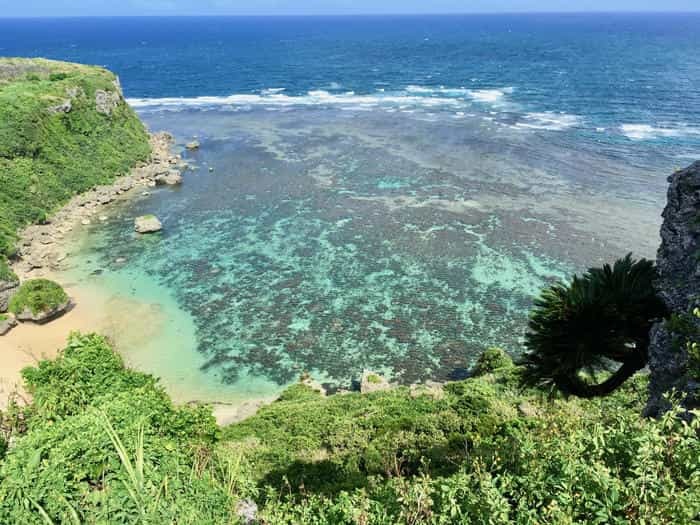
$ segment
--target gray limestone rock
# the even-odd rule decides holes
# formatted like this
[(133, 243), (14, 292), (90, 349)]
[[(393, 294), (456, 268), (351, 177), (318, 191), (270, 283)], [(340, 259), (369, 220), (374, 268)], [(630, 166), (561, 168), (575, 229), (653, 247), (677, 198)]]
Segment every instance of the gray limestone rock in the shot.
[(652, 328), (649, 355), (650, 382), (648, 403), (645, 411), (647, 415), (658, 416), (670, 407), (664, 399), (664, 394), (674, 389), (680, 394), (686, 396), (685, 407), (689, 409), (700, 406), (700, 384), (697, 377), (691, 377), (688, 371), (688, 356), (686, 342), (700, 333), (700, 319), (692, 315), (692, 310), (700, 305), (700, 161), (673, 174), (669, 179), (668, 201), (664, 211), (661, 232), (662, 242), (657, 255), (657, 263), (659, 274), (657, 286), (660, 295), (674, 317), (683, 323), (673, 323), (685, 325), (684, 333), (672, 332), (668, 322), (659, 323)]

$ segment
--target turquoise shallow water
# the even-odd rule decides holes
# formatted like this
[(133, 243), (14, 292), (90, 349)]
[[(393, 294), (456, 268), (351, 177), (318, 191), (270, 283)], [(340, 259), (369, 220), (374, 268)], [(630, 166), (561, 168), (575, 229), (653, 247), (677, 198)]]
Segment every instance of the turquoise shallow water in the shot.
[[(306, 371), (332, 387), (349, 387), (366, 367), (381, 371), (400, 382), (462, 377), (479, 352), (494, 344), (519, 354), (530, 301), (541, 287), (574, 271), (632, 250), (642, 255), (654, 254), (661, 198), (631, 167), (602, 155), (572, 151), (558, 133), (500, 127), (476, 116), (450, 121), (412, 113), (380, 114), (334, 108), (251, 109), (244, 111), (184, 109), (142, 113), (152, 128), (172, 130), (181, 145), (196, 135), (202, 149), (185, 154), (198, 169), (186, 173), (182, 189), (160, 188), (109, 211), (109, 222), (93, 226), (68, 260), (70, 276), (106, 293), (153, 305), (164, 320), (148, 340), (124, 338), (121, 349), (132, 365), (156, 373), (182, 398), (232, 400), (271, 395)], [(165, 224), (162, 234), (140, 237), (133, 233), (133, 216), (154, 212)]]
[[(89, 285), (115, 319), (114, 334), (130, 364), (159, 374), (178, 399), (237, 399), (270, 395), (308, 369), (332, 386), (348, 386), (366, 366), (384, 371), (398, 381), (460, 377), (483, 348), (497, 344), (518, 355), (532, 296), (549, 281), (634, 251), (637, 255), (654, 256), (667, 177), (672, 170), (700, 158), (700, 39), (698, 14), (626, 14), (622, 13), (383, 17), (0, 19), (0, 55), (39, 56), (104, 65), (119, 74), (127, 98), (153, 129), (171, 130), (182, 144), (197, 135), (203, 148), (191, 158), (201, 169), (186, 174), (183, 189), (161, 189), (110, 212), (109, 222), (92, 227), (68, 261), (69, 279)], [(132, 231), (133, 216), (155, 212), (166, 225), (163, 234), (138, 239)]]

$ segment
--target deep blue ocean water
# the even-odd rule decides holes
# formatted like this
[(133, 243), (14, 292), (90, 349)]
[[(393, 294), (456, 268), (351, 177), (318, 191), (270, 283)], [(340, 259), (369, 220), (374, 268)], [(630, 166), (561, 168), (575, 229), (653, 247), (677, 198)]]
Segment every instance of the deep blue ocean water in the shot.
[[(403, 382), (460, 376), (484, 347), (497, 344), (519, 354), (531, 299), (547, 282), (632, 251), (642, 256), (654, 256), (668, 174), (700, 157), (700, 15), (557, 15), (312, 18), (160, 18), (0, 20), (0, 55), (45, 57), (104, 65), (119, 74), (126, 97), (151, 128), (172, 130), (181, 145), (195, 137), (203, 144), (198, 152), (184, 154), (199, 169), (186, 173), (183, 190), (159, 189), (111, 212), (108, 223), (93, 228), (69, 260), (72, 277), (117, 294), (162, 305), (165, 318), (177, 321), (182, 352), (171, 337), (149, 347), (147, 359), (135, 348), (124, 349), (136, 364), (158, 373), (175, 389), (186, 379), (193, 396), (217, 391), (255, 396), (278, 389), (307, 369), (332, 385), (346, 385), (366, 368), (376, 368)], [(138, 238), (131, 232), (134, 214), (157, 213), (166, 226), (160, 237)]]

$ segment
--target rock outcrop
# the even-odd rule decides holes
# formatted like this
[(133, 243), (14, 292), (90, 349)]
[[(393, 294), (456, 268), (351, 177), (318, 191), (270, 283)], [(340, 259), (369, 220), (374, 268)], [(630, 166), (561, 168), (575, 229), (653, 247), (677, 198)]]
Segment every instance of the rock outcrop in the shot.
[(362, 394), (370, 393), (380, 391), (389, 390), (391, 386), (387, 379), (378, 374), (364, 369), (361, 380), (360, 389)]
[(155, 181), (156, 185), (177, 185), (182, 184), (183, 178), (179, 170), (171, 169), (166, 172), (158, 175), (155, 177)]
[(673, 389), (685, 397), (684, 406), (690, 409), (700, 406), (700, 378), (692, 377), (688, 370), (689, 357), (686, 343), (700, 334), (700, 320), (692, 314), (693, 309), (700, 305), (700, 161), (675, 173), (669, 179), (668, 201), (664, 211), (661, 232), (662, 241), (657, 257), (659, 276), (657, 287), (662, 298), (672, 314), (671, 319), (652, 327), (649, 354), (649, 366), (651, 374), (646, 415), (658, 416), (670, 407), (663, 395)]
[(17, 325), (17, 320), (11, 315), (6, 315), (0, 314), (0, 336), (4, 335)]
[(28, 308), (26, 308), (15, 316), (17, 320), (23, 322), (32, 322), (38, 324), (44, 324), (61, 316), (70, 310), (73, 305), (72, 301), (69, 299), (50, 309), (34, 313)]
[(109, 116), (118, 106), (122, 100), (122, 95), (120, 86), (117, 80), (114, 83), (114, 91), (100, 90), (95, 90), (95, 95), (96, 111), (99, 113), (104, 114)]
[(19, 281), (12, 280), (10, 281), (4, 281), (0, 280), (0, 313), (7, 311), (9, 302), (12, 297), (17, 291), (19, 287)]
[(153, 215), (144, 215), (146, 216), (136, 217), (134, 224), (134, 228), (136, 232), (141, 234), (158, 232), (158, 231), (162, 230), (162, 224), (158, 218)]
[[(41, 276), (59, 268), (61, 263), (66, 257), (62, 244), (64, 236), (81, 224), (87, 226), (97, 220), (102, 207), (127, 195), (132, 189), (157, 185), (160, 178), (162, 184), (178, 184), (177, 177), (187, 165), (180, 157), (171, 151), (173, 137), (165, 132), (151, 134), (150, 141), (152, 152), (149, 162), (134, 167), (128, 175), (118, 178), (113, 184), (96, 187), (75, 197), (56, 213), (45, 224), (28, 226), (21, 232), (20, 239), (17, 244), (19, 260), (13, 266), (21, 275)], [(0, 300), (2, 294), (0, 282)]]

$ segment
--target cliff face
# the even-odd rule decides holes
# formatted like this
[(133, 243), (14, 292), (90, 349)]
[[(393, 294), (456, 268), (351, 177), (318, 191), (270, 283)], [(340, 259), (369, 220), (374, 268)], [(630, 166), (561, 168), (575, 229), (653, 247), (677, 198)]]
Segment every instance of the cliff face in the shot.
[(664, 219), (661, 230), (662, 241), (657, 257), (659, 276), (657, 287), (662, 298), (672, 313), (671, 321), (659, 323), (652, 329), (651, 338), (649, 366), (651, 372), (650, 395), (646, 411), (648, 415), (657, 416), (669, 407), (663, 398), (663, 394), (675, 388), (678, 392), (687, 396), (684, 406), (691, 408), (700, 406), (700, 382), (688, 371), (689, 357), (686, 342), (696, 337), (700, 330), (700, 319), (692, 315), (692, 310), (700, 305), (700, 161), (691, 166), (672, 175), (669, 179), (668, 202), (663, 214)]
[(115, 178), (126, 173), (136, 164), (148, 158), (150, 151), (148, 136), (141, 122), (125, 101), (116, 76), (103, 68), (39, 59), (0, 58), (0, 257), (14, 255), (18, 229), (32, 223), (42, 223), (54, 212), (74, 196), (99, 185), (111, 183)]

